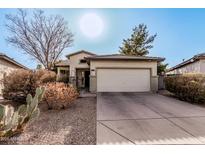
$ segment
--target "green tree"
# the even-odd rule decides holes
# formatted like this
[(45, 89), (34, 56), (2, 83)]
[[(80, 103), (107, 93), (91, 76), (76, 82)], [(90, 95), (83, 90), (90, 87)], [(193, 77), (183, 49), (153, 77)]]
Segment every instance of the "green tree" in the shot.
[(36, 69), (40, 70), (41, 69), (43, 68), (41, 64), (37, 64)]
[(165, 72), (168, 65), (168, 63), (164, 64), (163, 63), (159, 63), (157, 67), (157, 72), (159, 75)]
[(129, 37), (126, 41), (124, 38), (122, 47), (120, 47), (120, 53), (126, 55), (144, 56), (148, 54), (149, 54), (149, 49), (153, 48), (153, 46), (152, 44), (157, 35), (156, 34), (152, 35), (149, 35), (149, 31), (147, 30), (147, 26), (144, 24), (140, 24), (134, 28), (133, 30), (133, 34), (132, 34), (130, 39)]

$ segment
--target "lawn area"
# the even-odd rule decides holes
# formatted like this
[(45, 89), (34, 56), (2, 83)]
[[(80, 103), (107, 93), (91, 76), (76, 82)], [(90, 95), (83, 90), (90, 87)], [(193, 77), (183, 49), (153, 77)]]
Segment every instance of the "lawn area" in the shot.
[(62, 110), (47, 110), (47, 106), (44, 104), (39, 105), (41, 112), (39, 118), (35, 121), (29, 124), (25, 131), (21, 134), (5, 140), (0, 142), (0, 144), (87, 144), (85, 145), (92, 144), (96, 144), (96, 97), (88, 97), (86, 98), (78, 98), (73, 105), (69, 108)]

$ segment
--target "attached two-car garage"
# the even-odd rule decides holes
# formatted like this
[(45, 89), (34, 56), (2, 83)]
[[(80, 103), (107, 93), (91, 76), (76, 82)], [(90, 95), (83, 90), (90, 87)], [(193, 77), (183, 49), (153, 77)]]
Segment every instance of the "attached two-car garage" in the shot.
[(106, 69), (97, 69), (97, 92), (145, 92), (150, 91), (150, 69), (145, 69), (125, 68), (118, 68), (116, 69), (110, 68)]
[(96, 56), (90, 57), (88, 58), (90, 66), (90, 91), (93, 92), (140, 92), (157, 91), (158, 89), (158, 85), (157, 66), (158, 62), (165, 60), (163, 58), (155, 57), (136, 56), (116, 55), (106, 55), (104, 56)]

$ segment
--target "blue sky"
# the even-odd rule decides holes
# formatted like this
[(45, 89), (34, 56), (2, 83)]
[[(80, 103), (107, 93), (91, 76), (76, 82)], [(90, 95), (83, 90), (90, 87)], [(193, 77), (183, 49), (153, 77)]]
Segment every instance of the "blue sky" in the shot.
[[(65, 59), (65, 55), (82, 49), (85, 50), (91, 51), (97, 54), (109, 54), (118, 53), (119, 47), (122, 43), (122, 40), (129, 37), (132, 32), (132, 28), (141, 23), (146, 23), (151, 34), (157, 33), (157, 37), (154, 43), (154, 48), (150, 50), (150, 56), (158, 56), (166, 58), (166, 63), (169, 63), (169, 67), (173, 66), (179, 63), (184, 59), (190, 58), (194, 55), (205, 51), (205, 9), (44, 9), (46, 14), (61, 14), (66, 20), (70, 29), (74, 34), (74, 42), (72, 47), (65, 49), (61, 58), (61, 59)], [(35, 68), (37, 63), (21, 51), (7, 44), (5, 39), (8, 34), (5, 27), (5, 14), (12, 13), (16, 13), (16, 9), (0, 9), (0, 52), (2, 52), (13, 58), (19, 62), (30, 68)], [(93, 39), (86, 36), (80, 29), (80, 21), (84, 15), (90, 13), (95, 13), (103, 22), (104, 27), (100, 35)]]

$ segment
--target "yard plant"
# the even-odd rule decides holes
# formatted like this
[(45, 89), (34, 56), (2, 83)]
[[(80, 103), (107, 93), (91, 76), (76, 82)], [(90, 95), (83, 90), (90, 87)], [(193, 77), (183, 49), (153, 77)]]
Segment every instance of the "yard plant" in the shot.
[(130, 38), (126, 39), (124, 39), (121, 47), (119, 52), (122, 54), (127, 55), (144, 56), (148, 54), (150, 49), (153, 48), (153, 45), (152, 45), (157, 35), (158, 34), (150, 35), (147, 26), (144, 24), (140, 24), (134, 28)]
[(190, 101), (188, 102), (197, 103), (205, 103), (205, 75), (201, 74), (187, 74), (183, 75), (178, 75), (165, 77), (165, 86), (167, 90), (173, 93), (177, 97), (181, 100)]
[(46, 90), (43, 99), (44, 103), (45, 101), (49, 109), (62, 109), (66, 108), (73, 103), (76, 98), (78, 97), (78, 93), (77, 91), (72, 85), (59, 82), (51, 82), (53, 83), (48, 83), (43, 86), (47, 89)]
[(52, 82), (56, 80), (56, 76), (55, 72), (51, 71), (43, 70), (39, 70), (31, 71), (33, 70), (28, 70), (20, 69), (22, 70), (17, 70), (10, 73), (4, 77), (3, 84), (4, 82), (3, 96), (5, 99), (12, 100), (12, 101), (25, 103), (26, 99), (26, 97), (28, 94), (35, 95), (35, 89), (43, 84), (47, 83), (48, 82)]
[(36, 93), (34, 97), (31, 96), (31, 94), (28, 94), (26, 99), (27, 103), (25, 106), (25, 104), (20, 106), (19, 107), (17, 111), (16, 110), (15, 112), (13, 107), (8, 105), (4, 106), (5, 105), (0, 105), (0, 138), (3, 137), (9, 137), (14, 135), (23, 131), (27, 124), (29, 122), (33, 120), (39, 116), (40, 112), (39, 107), (38, 109), (38, 104), (42, 98), (45, 90), (45, 88), (41, 87), (43, 88), (38, 88), (36, 89)]
[(6, 27), (8, 31), (8, 35), (6, 41), (11, 45), (20, 49), (24, 53), (28, 55), (32, 58), (36, 60), (46, 68), (46, 69), (51, 70), (63, 51), (65, 49), (71, 46), (73, 42), (73, 34), (70, 30), (66, 21), (63, 16), (57, 15), (47, 15), (44, 11), (40, 9), (36, 9), (32, 12), (25, 9), (18, 9), (17, 14), (6, 14)]

